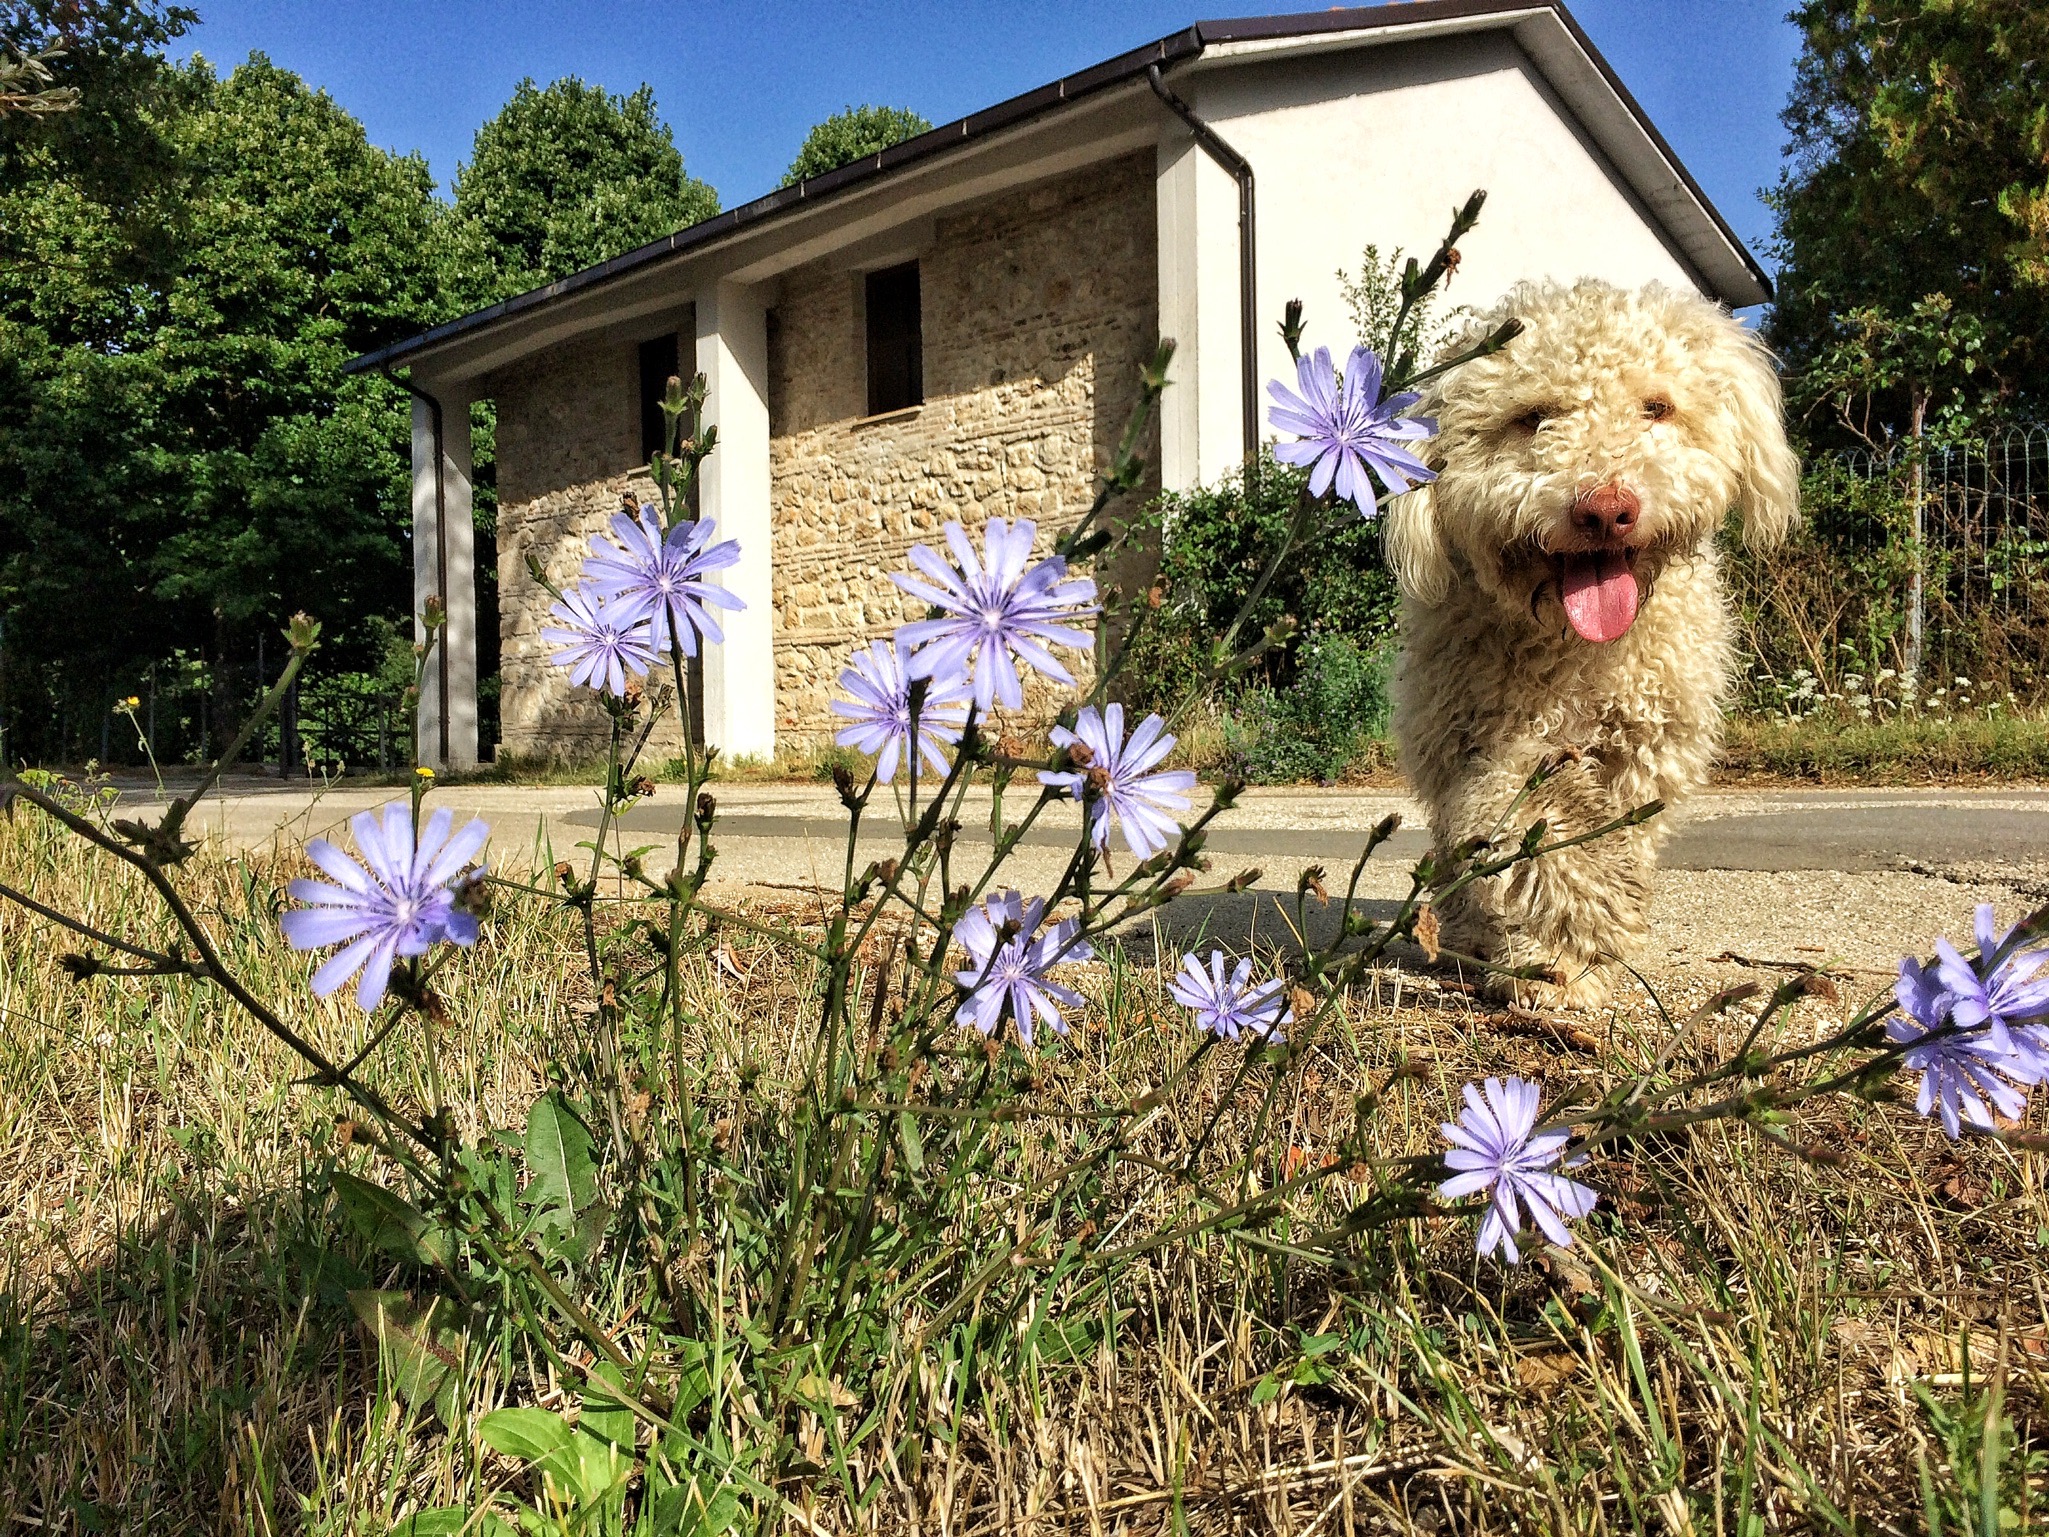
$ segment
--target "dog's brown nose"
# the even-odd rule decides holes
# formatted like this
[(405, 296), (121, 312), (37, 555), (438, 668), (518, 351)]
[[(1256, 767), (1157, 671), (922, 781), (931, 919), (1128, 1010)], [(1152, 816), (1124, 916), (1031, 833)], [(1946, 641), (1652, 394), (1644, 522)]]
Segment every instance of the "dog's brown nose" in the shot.
[(1584, 535), (1601, 540), (1619, 540), (1627, 535), (1638, 519), (1641, 508), (1636, 494), (1620, 481), (1583, 491), (1574, 500), (1572, 514), (1575, 525)]

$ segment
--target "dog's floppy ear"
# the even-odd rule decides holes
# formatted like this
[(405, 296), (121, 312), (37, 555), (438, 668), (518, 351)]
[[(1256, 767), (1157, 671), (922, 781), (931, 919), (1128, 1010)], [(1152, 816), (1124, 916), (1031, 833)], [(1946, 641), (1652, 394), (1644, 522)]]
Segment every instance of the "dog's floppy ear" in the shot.
[(1437, 522), (1434, 488), (1426, 483), (1389, 502), (1382, 531), (1384, 554), (1404, 593), (1426, 607), (1442, 603), (1450, 588), (1454, 572)]
[(1742, 519), (1744, 544), (1753, 550), (1773, 547), (1789, 535), (1799, 518), (1799, 461), (1786, 436), (1781, 385), (1764, 345), (1752, 334), (1744, 331), (1731, 373), (1729, 406), (1735, 420), (1741, 464), (1736, 508)]

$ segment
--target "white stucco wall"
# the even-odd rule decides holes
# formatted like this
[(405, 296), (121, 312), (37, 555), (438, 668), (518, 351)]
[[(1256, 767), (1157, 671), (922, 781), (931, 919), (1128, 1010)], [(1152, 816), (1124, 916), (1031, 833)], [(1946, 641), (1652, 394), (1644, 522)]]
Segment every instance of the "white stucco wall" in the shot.
[[(1355, 340), (1335, 274), (1356, 269), (1366, 243), (1428, 259), (1456, 207), (1476, 187), (1490, 194), (1479, 226), (1465, 241), (1449, 300), (1484, 307), (1522, 279), (1593, 276), (1632, 286), (1652, 281), (1699, 286), (1509, 35), (1496, 33), (1415, 45), (1381, 46), (1187, 71), (1169, 80), (1178, 93), (1252, 164), (1257, 182), (1260, 418), (1265, 437), (1264, 380), (1291, 372), (1278, 327), (1286, 300), (1299, 297), (1307, 304), (1307, 343), (1344, 352)], [(1237, 466), (1241, 453), (1236, 185), (1164, 110), (1159, 163), (1162, 329), (1182, 343), (1164, 420), (1163, 477), (1169, 487), (1212, 481)], [(1168, 236), (1193, 229), (1196, 253), (1170, 252)]]

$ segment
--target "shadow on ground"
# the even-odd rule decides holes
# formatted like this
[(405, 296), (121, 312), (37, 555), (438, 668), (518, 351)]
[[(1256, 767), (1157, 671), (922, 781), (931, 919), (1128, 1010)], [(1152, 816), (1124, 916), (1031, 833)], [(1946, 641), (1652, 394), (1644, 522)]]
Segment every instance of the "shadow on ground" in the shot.
[(275, 1529), (264, 1489), (305, 1486), (313, 1437), (326, 1438), (337, 1410), (375, 1391), (376, 1361), (347, 1304), (348, 1289), (390, 1282), (334, 1228), (332, 1206), (291, 1191), (180, 1194), (169, 1212), (118, 1237), (106, 1259), (63, 1279), (55, 1290), (0, 1289), (0, 1529), (167, 1534)]
[[(1216, 947), (1235, 955), (1292, 956), (1302, 954), (1304, 934), (1298, 934), (1293, 894), (1254, 891), (1244, 893), (1184, 896), (1158, 911), (1127, 922), (1114, 931), (1133, 959), (1159, 963), (1171, 970), (1180, 954)], [(1306, 940), (1311, 947), (1327, 948), (1337, 936), (1342, 914), (1340, 901), (1319, 904), (1313, 896), (1305, 903)], [(1399, 915), (1401, 904), (1393, 900), (1360, 900), (1353, 904), (1354, 913), (1381, 925)], [(1390, 951), (1391, 956), (1421, 965), (1421, 951), (1403, 944)]]

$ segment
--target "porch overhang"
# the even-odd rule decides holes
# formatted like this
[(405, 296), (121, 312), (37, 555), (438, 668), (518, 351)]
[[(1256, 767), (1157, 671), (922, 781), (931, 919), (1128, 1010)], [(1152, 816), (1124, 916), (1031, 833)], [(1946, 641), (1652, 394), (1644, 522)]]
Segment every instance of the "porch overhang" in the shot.
[(1228, 69), (1236, 62), (1395, 45), (1476, 32), (1507, 32), (1610, 161), (1709, 293), (1736, 308), (1770, 298), (1770, 280), (1559, 0), (1419, 0), (1415, 3), (1201, 23), (820, 176), (766, 195), (606, 262), (357, 357), (345, 366), (352, 373), (410, 365), (423, 378), (448, 383), (468, 381), (569, 338), (675, 311), (709, 281), (759, 285), (796, 266), (885, 236), (893, 229), (989, 196), (1152, 145), (1159, 139), (1161, 111), (1146, 78), (1154, 64), (1172, 72)]

